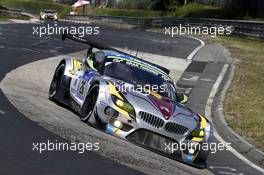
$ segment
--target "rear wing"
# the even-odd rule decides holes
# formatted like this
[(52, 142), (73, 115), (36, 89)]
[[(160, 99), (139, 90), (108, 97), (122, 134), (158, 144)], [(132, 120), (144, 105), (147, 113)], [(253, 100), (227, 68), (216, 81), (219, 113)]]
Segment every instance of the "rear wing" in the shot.
[(66, 40), (66, 38), (67, 38), (74, 41), (91, 46), (92, 48), (96, 48), (100, 50), (106, 50), (115, 51), (122, 54), (130, 56), (143, 61), (162, 70), (163, 71), (167, 74), (171, 73), (170, 72), (168, 69), (163, 67), (147, 61), (145, 60), (143, 60), (137, 57), (121, 51), (117, 49), (104, 45), (95, 41), (91, 39), (77, 37), (77, 36), (63, 32), (62, 36), (62, 40)]

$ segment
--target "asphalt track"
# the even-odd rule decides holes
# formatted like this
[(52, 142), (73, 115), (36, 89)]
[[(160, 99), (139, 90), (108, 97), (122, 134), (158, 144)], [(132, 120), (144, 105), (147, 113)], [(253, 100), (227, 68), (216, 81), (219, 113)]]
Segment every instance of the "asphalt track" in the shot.
[[(96, 174), (141, 174), (136, 171), (99, 156), (93, 152), (89, 152), (81, 155), (71, 152), (48, 152), (42, 155), (32, 152), (32, 142), (41, 142), (45, 138), (52, 140), (57, 140), (61, 142), (65, 141), (59, 137), (45, 130), (26, 118), (15, 109), (9, 102), (0, 90), (0, 110), (2, 111), (0, 115), (0, 139), (0, 174), (44, 174), (90, 174), (96, 171)], [(32, 27), (36, 24), (2, 24), (0, 30), (0, 62), (0, 80), (3, 79), (6, 73), (22, 65), (38, 60), (58, 55), (70, 53), (84, 49), (88, 47), (74, 42), (62, 42), (59, 37), (52, 37), (46, 36), (41, 38), (32, 35), (33, 30)], [(135, 31), (137, 34), (126, 33), (126, 30), (121, 30), (117, 33), (119, 30), (107, 28), (105, 37), (100, 35), (101, 39), (110, 44), (113, 36), (118, 35), (114, 40), (124, 46), (128, 39), (128, 34), (135, 36), (142, 31)], [(138, 38), (137, 43), (133, 42), (135, 47), (141, 45), (145, 45), (145, 50), (152, 52), (156, 49), (147, 44), (150, 42), (145, 40), (145, 44)], [(189, 50), (183, 50), (179, 56), (184, 56), (188, 54)], [(167, 53), (167, 49), (174, 51), (176, 47), (169, 46), (163, 51)], [(155, 34), (148, 36), (144, 36), (151, 40)], [(158, 43), (155, 48), (159, 48)], [(195, 47), (197, 42), (192, 45)], [(120, 35), (126, 35), (123, 37)]]
[[(41, 142), (45, 138), (56, 141), (65, 142), (64, 140), (54, 134), (47, 131), (23, 116), (8, 101), (1, 91), (0, 94), (0, 107), (3, 112), (0, 117), (0, 148), (0, 174), (6, 175), (17, 174), (59, 174), (63, 175), (80, 174), (90, 174), (96, 171), (98, 172), (95, 174), (116, 174), (120, 173), (125, 174), (142, 174), (138, 172), (99, 156), (91, 151), (81, 155), (74, 152), (48, 152), (41, 155), (32, 151), (32, 142)], [(1, 29), (0, 41), (1, 49), (1, 55), (0, 74), (2, 79), (6, 73), (15, 68), (24, 64), (58, 54), (59, 53), (68, 53), (85, 48), (81, 46), (69, 44), (61, 49), (59, 40), (56, 45), (54, 40), (49, 38), (43, 39), (32, 37), (32, 25), (10, 24), (7, 25), (0, 25)], [(35, 44), (41, 40), (47, 42), (46, 46), (40, 47), (36, 46), (32, 48), (32, 44)]]
[[(85, 172), (90, 173), (97, 169), (97, 174), (140, 174), (140, 173), (121, 165), (99, 156), (91, 152), (81, 155), (70, 152), (64, 153), (46, 153), (42, 155), (32, 153), (32, 142), (40, 141), (44, 138), (48, 138), (52, 140), (64, 140), (53, 134), (43, 129), (36, 124), (24, 117), (9, 102), (0, 90), (0, 139), (0, 174), (31, 174), (82, 174)], [(36, 36), (32, 36), (32, 27), (36, 24), (2, 24), (0, 27), (0, 80), (3, 79), (6, 73), (22, 65), (38, 60), (58, 55), (65, 54), (85, 49), (84, 45), (78, 44), (71, 42), (62, 42), (59, 37), (51, 37), (47, 36), (42, 38)], [(197, 41), (186, 37), (166, 38), (161, 34), (146, 32), (138, 30), (115, 29), (107, 27), (101, 29), (101, 35), (95, 39), (114, 46), (137, 50), (140, 46), (145, 52), (181, 58), (187, 58), (191, 51), (201, 43)], [(190, 105), (195, 111), (203, 113), (207, 97), (214, 82), (218, 76), (223, 66), (223, 63), (201, 63), (193, 62), (183, 75), (178, 85), (191, 91)], [(256, 175), (260, 173), (243, 162), (228, 151), (224, 151), (211, 155), (209, 159), (209, 170), (216, 174), (252, 174)], [(192, 76), (201, 77), (196, 81), (189, 81)]]

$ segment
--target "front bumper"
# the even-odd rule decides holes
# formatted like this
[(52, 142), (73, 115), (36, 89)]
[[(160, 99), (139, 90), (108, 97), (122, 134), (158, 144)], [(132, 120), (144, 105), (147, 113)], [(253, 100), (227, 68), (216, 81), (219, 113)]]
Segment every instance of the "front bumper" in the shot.
[[(167, 120), (163, 122), (156, 118), (148, 118), (151, 116), (144, 117), (139, 113), (143, 111), (135, 111), (136, 115), (134, 119), (119, 112), (115, 117), (107, 115), (105, 111), (109, 107), (114, 109), (118, 111), (115, 107), (111, 100), (105, 100), (106, 94), (100, 94), (99, 99), (96, 106), (96, 115), (102, 122), (102, 123), (106, 124), (105, 131), (106, 132), (117, 137), (122, 138), (143, 147), (168, 157), (174, 159), (190, 164), (199, 168), (205, 168), (205, 162), (197, 160), (197, 156), (202, 150), (196, 150), (192, 152), (189, 152), (189, 147), (185, 149), (179, 149), (181, 144), (185, 142), (194, 142), (186, 139), (191, 131), (187, 129), (183, 126), (177, 126), (176, 128), (173, 126), (166, 127), (168, 123), (172, 123), (173, 120)], [(118, 121), (122, 123), (122, 127), (115, 125), (113, 121)], [(176, 146), (178, 149), (174, 149)]]
[[(134, 130), (133, 128), (133, 132), (128, 132), (131, 134), (127, 134), (127, 132), (120, 130), (122, 129), (117, 128), (111, 124), (107, 124), (105, 131), (110, 134), (124, 139), (129, 141), (139, 146), (157, 153), (172, 159), (177, 160), (195, 167), (200, 168), (206, 168), (206, 163), (202, 161), (199, 161), (199, 159), (196, 159), (197, 154), (199, 154), (199, 150), (196, 151), (195, 154), (188, 154), (186, 150), (184, 151), (178, 149), (180, 144), (177, 141), (167, 137), (151, 131), (146, 129), (142, 129)], [(173, 148), (177, 147), (177, 149)]]
[(46, 20), (47, 19), (58, 20), (57, 16), (55, 15), (45, 15), (41, 16), (41, 19)]

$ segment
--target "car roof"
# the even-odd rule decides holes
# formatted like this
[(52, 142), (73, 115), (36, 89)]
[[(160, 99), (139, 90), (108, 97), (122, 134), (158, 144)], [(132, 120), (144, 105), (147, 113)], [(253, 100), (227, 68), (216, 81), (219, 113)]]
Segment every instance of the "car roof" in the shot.
[(56, 12), (56, 10), (48, 9), (46, 9), (42, 11), (46, 12)]
[(104, 53), (107, 59), (107, 61), (113, 61), (115, 59), (121, 60), (127, 62), (128, 62), (139, 65), (140, 67), (144, 67), (146, 69), (150, 70), (150, 71), (155, 73), (161, 76), (166, 80), (169, 81), (173, 82), (173, 81), (167, 73), (154, 64), (148, 62), (142, 59), (137, 58), (130, 55), (125, 55), (127, 54), (120, 53), (116, 51), (108, 50), (102, 50)]

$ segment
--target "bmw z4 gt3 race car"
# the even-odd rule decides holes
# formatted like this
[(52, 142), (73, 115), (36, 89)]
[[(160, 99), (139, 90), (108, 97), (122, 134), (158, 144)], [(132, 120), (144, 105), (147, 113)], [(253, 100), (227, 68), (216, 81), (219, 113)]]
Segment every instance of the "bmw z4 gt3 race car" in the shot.
[[(169, 76), (169, 71), (165, 68), (120, 51), (113, 48), (101, 45), (88, 39), (79, 38), (73, 35), (65, 34), (63, 40), (68, 38), (90, 46), (87, 52), (87, 57), (83, 60), (72, 58), (67, 58), (62, 60), (57, 67), (49, 89), (49, 98), (54, 101), (62, 103), (66, 105), (79, 114), (81, 120), (99, 128), (112, 135), (125, 139), (145, 148), (174, 159), (202, 168), (206, 167), (206, 161), (210, 150), (204, 148), (200, 145), (209, 144), (212, 136), (212, 124), (203, 116), (193, 112), (183, 105), (186, 103), (186, 96), (177, 94), (176, 88), (172, 80)], [(100, 50), (93, 52), (93, 48)]]

